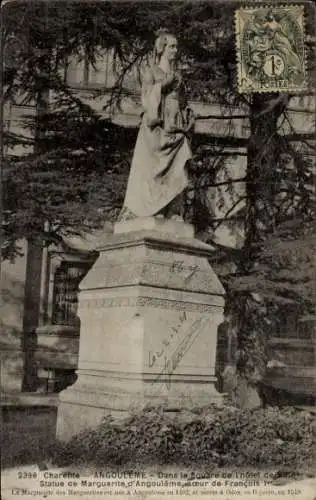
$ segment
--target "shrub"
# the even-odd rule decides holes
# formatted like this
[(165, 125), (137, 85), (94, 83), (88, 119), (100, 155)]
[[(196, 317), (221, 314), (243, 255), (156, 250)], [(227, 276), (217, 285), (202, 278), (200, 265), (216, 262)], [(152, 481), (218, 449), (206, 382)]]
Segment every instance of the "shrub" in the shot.
[(106, 417), (97, 429), (84, 431), (74, 438), (66, 445), (59, 444), (54, 451), (54, 460), (58, 465), (83, 464), (94, 466), (119, 465), (171, 464), (184, 466), (201, 465), (245, 467), (264, 466), (305, 470), (312, 467), (312, 447), (314, 418), (310, 413), (292, 408), (272, 408), (249, 410), (242, 410), (231, 407), (220, 407), (213, 406), (194, 412), (181, 412), (171, 415), (158, 408), (143, 411), (118, 422)]

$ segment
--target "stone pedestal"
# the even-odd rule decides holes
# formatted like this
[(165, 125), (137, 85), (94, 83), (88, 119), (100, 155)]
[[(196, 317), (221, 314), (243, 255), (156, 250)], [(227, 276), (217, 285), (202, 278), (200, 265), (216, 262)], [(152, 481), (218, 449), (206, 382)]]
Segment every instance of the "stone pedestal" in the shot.
[(163, 405), (169, 411), (206, 405), (214, 401), (221, 402), (221, 396), (215, 389), (215, 366), (218, 325), (223, 321), (224, 289), (207, 260), (213, 248), (194, 238), (192, 225), (169, 220), (146, 218), (117, 224), (113, 233), (99, 247), (100, 254), (97, 260), (80, 285), (79, 314), (81, 321), (79, 360), (76, 383), (61, 393), (57, 425), (57, 436), (61, 439), (68, 439), (85, 427), (95, 427), (108, 412), (118, 417), (126, 415), (128, 411), (148, 406)]

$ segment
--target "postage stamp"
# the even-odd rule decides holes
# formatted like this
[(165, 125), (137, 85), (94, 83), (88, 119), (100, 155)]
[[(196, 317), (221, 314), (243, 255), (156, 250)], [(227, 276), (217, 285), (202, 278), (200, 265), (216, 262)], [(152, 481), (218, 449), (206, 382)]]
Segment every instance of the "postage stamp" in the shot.
[(235, 13), (236, 41), (238, 81), (238, 89), (240, 93), (261, 92), (283, 92), (302, 91), (306, 90), (308, 84), (304, 32), (304, 9), (302, 5), (272, 5), (238, 9)]

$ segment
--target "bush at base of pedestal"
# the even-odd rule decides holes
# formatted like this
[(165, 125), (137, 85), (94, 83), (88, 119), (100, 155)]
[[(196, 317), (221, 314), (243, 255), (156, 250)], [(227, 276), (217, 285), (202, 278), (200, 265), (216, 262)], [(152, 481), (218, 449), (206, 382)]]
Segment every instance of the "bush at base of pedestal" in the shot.
[(54, 451), (54, 462), (60, 466), (78, 465), (95, 467), (106, 466), (131, 466), (157, 464), (190, 466), (233, 467), (275, 467), (303, 472), (312, 468), (312, 455), (313, 415), (307, 412), (288, 407), (284, 408), (272, 407), (264, 409), (242, 410), (231, 407), (219, 407), (213, 406), (194, 412), (182, 411), (170, 414), (164, 412), (162, 408), (148, 409), (120, 421), (107, 417), (97, 429), (84, 431), (67, 443), (58, 445)]

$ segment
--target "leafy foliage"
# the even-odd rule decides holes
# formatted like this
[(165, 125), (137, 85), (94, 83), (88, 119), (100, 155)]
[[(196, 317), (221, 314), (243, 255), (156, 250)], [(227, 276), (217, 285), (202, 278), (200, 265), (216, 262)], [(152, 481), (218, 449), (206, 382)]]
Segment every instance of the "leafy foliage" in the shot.
[(232, 407), (212, 407), (194, 412), (181, 412), (175, 416), (169, 416), (163, 409), (145, 410), (118, 422), (107, 417), (97, 429), (83, 432), (76, 436), (66, 445), (57, 445), (53, 453), (55, 463), (59, 465), (82, 464), (93, 466), (119, 465), (140, 464), (174, 464), (188, 466), (209, 466), (258, 467), (267, 466), (296, 471), (307, 471), (312, 464), (313, 419), (311, 414), (286, 407), (281, 409), (271, 407), (252, 411), (238, 410)]

